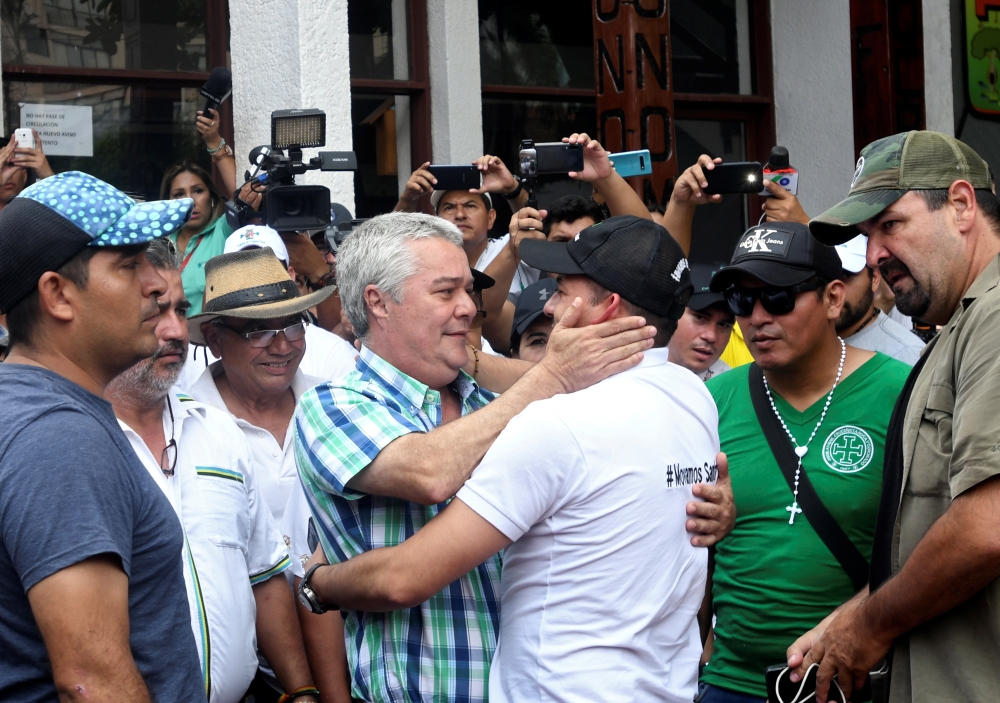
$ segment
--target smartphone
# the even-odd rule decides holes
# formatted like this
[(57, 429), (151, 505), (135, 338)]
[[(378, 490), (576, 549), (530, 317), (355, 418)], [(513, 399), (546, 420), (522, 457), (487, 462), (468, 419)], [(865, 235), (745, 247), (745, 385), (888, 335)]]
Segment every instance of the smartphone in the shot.
[(650, 153), (648, 149), (625, 152), (608, 155), (616, 172), (623, 177), (630, 177), (651, 174), (652, 170), (650, 158)]
[(32, 149), (36, 148), (33, 132), (30, 128), (17, 128), (14, 133), (15, 138), (15, 142), (18, 148), (28, 148)]
[(476, 166), (466, 165), (430, 165), (428, 169), (437, 181), (434, 185), (435, 190), (467, 190), (480, 188), (482, 183), (481, 173)]
[(538, 143), (534, 144), (537, 174), (563, 174), (571, 172), (579, 172), (584, 169), (583, 146), (579, 144), (570, 144), (559, 142), (552, 143)]
[(756, 162), (735, 162), (715, 164), (713, 169), (702, 169), (708, 184), (704, 191), (711, 194), (746, 193), (756, 193), (760, 191), (762, 186), (762, 164)]
[[(771, 702), (798, 703), (813, 701), (815, 697), (817, 664), (812, 664), (806, 673), (805, 678), (798, 682), (792, 682), (789, 676), (791, 671), (785, 663), (767, 667), (765, 671), (765, 679), (767, 691), (767, 700)], [(833, 703), (847, 703), (848, 698), (839, 686), (835, 679), (831, 684), (827, 699)], [(862, 688), (851, 696), (851, 700), (858, 701), (870, 701), (872, 697), (871, 677), (868, 678)]]

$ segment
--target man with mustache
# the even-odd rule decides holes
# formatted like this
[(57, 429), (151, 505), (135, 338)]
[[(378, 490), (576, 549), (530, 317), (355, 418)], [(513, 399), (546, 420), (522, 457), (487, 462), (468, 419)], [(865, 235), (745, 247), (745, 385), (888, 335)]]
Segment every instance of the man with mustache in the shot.
[(7, 314), (11, 352), (0, 368), (0, 487), (0, 700), (28, 701), (71, 700), (206, 701), (192, 632), (181, 561), (183, 534), (171, 505), (141, 466), (102, 394), (115, 376), (156, 351), (157, 299), (165, 293), (166, 283), (144, 256), (147, 244), (183, 226), (190, 214), (191, 200), (137, 203), (110, 185), (84, 173), (70, 171), (29, 186), (0, 211), (0, 313)]
[(789, 651), (789, 664), (820, 662), (816, 700), (823, 702), (834, 674), (843, 687), (859, 686), (874, 663), (892, 651), (890, 701), (996, 701), (1000, 690), (1000, 621), (996, 604), (1000, 594), (1000, 483), (995, 478), (1000, 472), (1000, 366), (997, 352), (1000, 329), (1000, 211), (989, 166), (974, 150), (955, 138), (933, 132), (911, 131), (873, 142), (862, 151), (848, 198), (811, 222), (810, 229), (819, 240), (833, 244), (853, 237), (859, 230), (868, 236), (867, 260), (891, 284), (899, 311), (944, 327), (916, 365), (895, 409), (887, 443), (884, 484), (873, 551), (871, 594), (846, 604), (832, 621), (803, 637)]
[[(229, 414), (194, 401), (189, 396), (170, 392), (182, 370), (188, 347), (187, 301), (184, 295), (176, 249), (167, 238), (153, 242), (145, 254), (167, 283), (166, 293), (158, 299), (161, 313), (155, 332), (160, 346), (154, 354), (118, 376), (105, 390), (120, 425), (146, 470), (172, 504), (185, 535), (183, 559), (191, 625), (199, 651), (206, 694), (211, 703), (235, 703), (242, 700), (257, 670), (256, 642), (274, 668), (284, 689), (290, 691), (313, 685), (287, 579), (278, 576), (290, 566), (288, 552), (259, 487), (250, 450), (239, 427)], [(316, 694), (299, 696), (298, 701), (318, 701)]]
[[(748, 230), (739, 241), (730, 264), (713, 275), (710, 290), (723, 293), (755, 360), (706, 382), (718, 406), (721, 449), (729, 458), (737, 518), (733, 533), (717, 544), (713, 575), (714, 649), (702, 677), (704, 703), (764, 701), (764, 670), (782, 660), (788, 645), (803, 631), (816, 625), (866, 584), (870, 549), (881, 487), (883, 446), (892, 406), (906, 378), (908, 366), (885, 355), (847, 346), (835, 329), (846, 298), (837, 251), (815, 241), (804, 224), (772, 222)], [(823, 510), (831, 517), (832, 531), (823, 528)], [(838, 548), (828, 535), (843, 540)]]

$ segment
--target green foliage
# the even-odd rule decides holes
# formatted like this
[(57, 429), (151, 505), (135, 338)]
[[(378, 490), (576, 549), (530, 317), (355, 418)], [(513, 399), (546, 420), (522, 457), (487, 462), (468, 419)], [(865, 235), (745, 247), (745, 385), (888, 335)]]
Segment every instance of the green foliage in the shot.
[(985, 58), (990, 53), (995, 57), (1000, 51), (1000, 28), (990, 27), (985, 27), (975, 34), (972, 40), (971, 47), (971, 53), (974, 58), (981, 59)]

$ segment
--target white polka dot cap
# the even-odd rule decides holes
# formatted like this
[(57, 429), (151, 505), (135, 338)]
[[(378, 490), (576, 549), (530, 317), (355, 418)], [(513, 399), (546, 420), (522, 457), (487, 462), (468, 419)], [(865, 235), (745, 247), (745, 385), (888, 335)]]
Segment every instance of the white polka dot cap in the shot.
[(141, 244), (179, 231), (189, 219), (194, 201), (188, 198), (138, 203), (116, 188), (86, 173), (71, 170), (39, 181), (22, 191), (18, 197), (32, 200), (43, 205), (59, 214), (90, 237), (89, 246), (115, 247)]

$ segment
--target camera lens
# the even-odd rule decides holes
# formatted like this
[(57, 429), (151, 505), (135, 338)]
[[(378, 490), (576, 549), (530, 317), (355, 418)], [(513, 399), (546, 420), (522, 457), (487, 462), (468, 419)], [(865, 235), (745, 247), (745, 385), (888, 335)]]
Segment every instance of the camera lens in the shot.
[(294, 217), (302, 214), (305, 208), (305, 202), (301, 197), (293, 196), (285, 199), (283, 204), (285, 213), (288, 216)]

